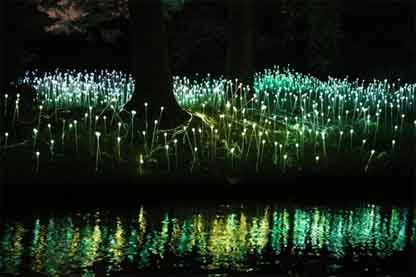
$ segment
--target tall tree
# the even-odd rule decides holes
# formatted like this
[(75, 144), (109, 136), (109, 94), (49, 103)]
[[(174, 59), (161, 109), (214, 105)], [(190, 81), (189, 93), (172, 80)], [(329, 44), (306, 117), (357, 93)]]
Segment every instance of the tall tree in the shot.
[(159, 118), (160, 108), (164, 107), (162, 124), (171, 125), (188, 117), (187, 113), (180, 108), (174, 96), (168, 46), (168, 33), (166, 24), (170, 14), (181, 9), (185, 0), (64, 0), (60, 1), (54, 0), (38, 0), (42, 10), (55, 20), (55, 24), (49, 27), (50, 32), (84, 32), (89, 27), (99, 25), (106, 21), (116, 17), (130, 18), (132, 45), (132, 69), (135, 81), (135, 90), (131, 99), (125, 106), (125, 110), (137, 110), (139, 116), (144, 116), (144, 103), (148, 103), (148, 117)]
[(129, 9), (131, 20), (131, 29), (133, 49), (132, 53), (133, 67), (133, 71), (135, 82), (135, 90), (131, 99), (126, 106), (126, 110), (134, 110), (143, 111), (146, 101), (149, 105), (149, 116), (157, 119), (160, 112), (160, 108), (164, 106), (164, 118), (161, 123), (172, 125), (188, 117), (187, 113), (180, 108), (174, 96), (168, 49), (168, 40), (166, 23), (164, 17), (162, 3), (160, 0), (129, 0)]
[(225, 74), (226, 78), (232, 79), (237, 78), (243, 83), (247, 84), (251, 84), (254, 71), (254, 58), (255, 54), (254, 33), (254, 0), (228, 0), (229, 26), (229, 35), (226, 62), (226, 72)]

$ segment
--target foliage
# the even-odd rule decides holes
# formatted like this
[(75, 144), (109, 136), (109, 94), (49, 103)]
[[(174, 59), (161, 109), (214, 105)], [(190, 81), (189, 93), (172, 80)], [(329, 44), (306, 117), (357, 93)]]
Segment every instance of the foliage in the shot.
[[(110, 21), (117, 18), (129, 18), (128, 4), (128, 0), (53, 0), (35, 0), (38, 4), (38, 9), (46, 14), (55, 21), (53, 25), (47, 27), (47, 30), (58, 33), (85, 32), (89, 27), (99, 25), (106, 21)], [(183, 6), (186, 0), (160, 0), (163, 2), (165, 10), (164, 9), (165, 16), (169, 17), (173, 13), (178, 12)]]

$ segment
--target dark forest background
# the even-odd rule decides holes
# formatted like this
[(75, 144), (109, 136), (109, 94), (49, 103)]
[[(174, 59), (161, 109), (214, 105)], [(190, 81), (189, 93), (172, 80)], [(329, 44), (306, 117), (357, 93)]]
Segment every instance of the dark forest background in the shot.
[[(331, 0), (276, 0), (274, 1), (257, 1), (255, 15), (255, 39), (256, 43), (255, 66), (257, 71), (279, 64), (283, 65), (290, 64), (294, 69), (324, 78), (329, 75), (342, 77), (346, 76), (364, 78), (399, 78), (414, 82), (416, 37), (415, 22), (415, 4), (409, 0), (377, 0), (353, 1)], [(85, 23), (83, 32), (54, 33), (45, 31), (45, 27), (52, 23), (51, 19), (24, 0), (7, 0), (5, 10), (7, 57), (7, 80), (12, 81), (25, 69), (34, 69), (49, 70), (57, 67), (88, 69), (111, 68), (130, 70), (130, 25), (128, 19), (121, 17), (107, 17), (103, 14), (101, 19)], [(172, 73), (176, 75), (191, 75), (195, 73), (210, 73), (216, 75), (223, 75), (228, 35), (227, 6), (223, 0), (195, 0), (186, 2), (182, 8), (169, 16), (168, 25)]]

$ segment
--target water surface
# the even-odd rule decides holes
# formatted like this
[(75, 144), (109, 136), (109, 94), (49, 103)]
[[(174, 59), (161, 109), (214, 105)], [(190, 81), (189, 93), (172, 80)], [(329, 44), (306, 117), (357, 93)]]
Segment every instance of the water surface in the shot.
[(323, 259), (334, 268), (344, 268), (349, 261), (367, 261), (369, 257), (382, 261), (387, 261), (398, 255), (404, 255), (416, 241), (416, 217), (411, 208), (397, 207), (386, 207), (369, 204), (353, 207), (291, 207), (275, 205), (222, 205), (200, 208), (179, 207), (171, 208), (159, 208), (143, 205), (136, 210), (129, 213), (111, 213), (104, 211), (82, 212), (51, 216), (35, 216), (18, 220), (11, 220), (0, 230), (0, 271), (15, 274), (20, 272), (33, 271), (55, 276), (77, 272), (87, 276), (92, 272), (94, 264), (100, 264), (108, 271), (132, 270), (139, 271), (169, 270), (167, 271), (199, 272), (260, 271), (266, 269), (276, 271), (285, 271), (285, 267), (292, 263), (294, 256), (306, 260)]

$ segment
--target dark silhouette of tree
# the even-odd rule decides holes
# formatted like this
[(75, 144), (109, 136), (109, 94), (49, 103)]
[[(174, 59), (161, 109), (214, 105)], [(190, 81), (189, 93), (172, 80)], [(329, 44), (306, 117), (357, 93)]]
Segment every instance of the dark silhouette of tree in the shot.
[(129, 9), (131, 21), (132, 49), (133, 71), (135, 82), (135, 90), (131, 99), (127, 104), (125, 108), (128, 110), (135, 110), (143, 114), (145, 103), (148, 103), (149, 118), (158, 119), (161, 107), (164, 107), (162, 124), (172, 126), (188, 117), (187, 113), (181, 109), (176, 100), (173, 91), (173, 85), (169, 58), (167, 29), (163, 11), (162, 2), (159, 0), (129, 0)]
[(226, 71), (225, 76), (229, 79), (238, 79), (245, 84), (251, 84), (254, 71), (254, 58), (255, 54), (254, 35), (254, 0), (228, 0), (229, 26), (228, 44), (226, 62)]
[(130, 29), (132, 45), (131, 50), (132, 71), (135, 81), (135, 90), (131, 99), (125, 106), (125, 110), (136, 110), (139, 116), (144, 116), (144, 104), (148, 102), (148, 119), (158, 119), (161, 107), (164, 107), (162, 124), (172, 125), (188, 117), (186, 112), (180, 108), (174, 96), (170, 61), (169, 56), (167, 22), (171, 14), (181, 9), (184, 0), (73, 0), (75, 1), (38, 0), (42, 10), (55, 20), (55, 24), (48, 28), (53, 32), (84, 32), (89, 28), (96, 26), (101, 26), (106, 22), (113, 20), (118, 17), (129, 18), (131, 27)]

